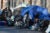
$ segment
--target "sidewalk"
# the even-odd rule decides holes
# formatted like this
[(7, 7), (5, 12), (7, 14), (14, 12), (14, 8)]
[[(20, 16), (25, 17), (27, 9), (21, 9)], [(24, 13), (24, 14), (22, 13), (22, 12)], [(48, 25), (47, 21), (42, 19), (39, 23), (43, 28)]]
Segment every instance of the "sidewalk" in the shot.
[(43, 33), (41, 32), (36, 31), (25, 29), (18, 29), (15, 27), (10, 27), (0, 26), (0, 33)]

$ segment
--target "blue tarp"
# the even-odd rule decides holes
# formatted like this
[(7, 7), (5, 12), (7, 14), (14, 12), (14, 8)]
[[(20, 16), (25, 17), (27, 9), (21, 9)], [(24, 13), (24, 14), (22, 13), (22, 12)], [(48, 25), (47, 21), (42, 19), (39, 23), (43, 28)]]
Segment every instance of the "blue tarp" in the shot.
[(34, 19), (34, 17), (37, 13), (41, 14), (39, 16), (40, 19), (49, 19), (48, 15), (48, 11), (47, 8), (45, 8), (38, 6), (28, 6), (30, 7), (26, 7), (21, 10), (21, 16), (23, 16), (28, 12), (30, 17), (32, 18), (30, 19)]

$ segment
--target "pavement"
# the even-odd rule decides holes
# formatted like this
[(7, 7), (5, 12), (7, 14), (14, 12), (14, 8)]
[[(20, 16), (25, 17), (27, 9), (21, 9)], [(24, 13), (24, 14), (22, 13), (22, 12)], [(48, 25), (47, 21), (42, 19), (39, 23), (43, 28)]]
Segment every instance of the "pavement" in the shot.
[(0, 33), (43, 33), (41, 32), (36, 31), (25, 29), (17, 29), (16, 27), (12, 27), (4, 26), (0, 26)]

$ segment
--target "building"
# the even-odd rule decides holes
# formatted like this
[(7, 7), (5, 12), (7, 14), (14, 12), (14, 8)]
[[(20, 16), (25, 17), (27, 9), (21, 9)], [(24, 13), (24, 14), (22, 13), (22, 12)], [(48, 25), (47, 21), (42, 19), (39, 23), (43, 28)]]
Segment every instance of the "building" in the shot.
[(7, 7), (7, 0), (0, 0), (0, 9), (3, 9)]
[[(12, 7), (14, 7), (24, 2), (25, 3), (30, 5), (32, 2), (32, 6), (34, 4), (34, 0), (30, 1), (32, 0), (10, 0), (10, 4), (9, 6)], [(8, 6), (8, 2), (9, 0), (0, 0), (0, 9), (2, 6), (2, 9), (6, 8)], [(37, 3), (37, 5), (40, 5), (40, 3)], [(41, 1), (36, 1), (39, 2)], [(1, 5), (1, 3), (2, 3), (2, 4)]]
[(0, 1), (0, 10), (1, 8), (1, 0)]
[(50, 14), (50, 0), (47, 0), (47, 5), (48, 11)]
[[(41, 1), (43, 0), (0, 0), (0, 9), (3, 9), (9, 6), (10, 7), (15, 7), (20, 4), (25, 3), (30, 5), (30, 4), (34, 5), (43, 6), (47, 5), (45, 6), (48, 8), (48, 12), (50, 12), (50, 0), (47, 0), (45, 5), (45, 0)], [(43, 4), (42, 5), (42, 3), (43, 3)]]

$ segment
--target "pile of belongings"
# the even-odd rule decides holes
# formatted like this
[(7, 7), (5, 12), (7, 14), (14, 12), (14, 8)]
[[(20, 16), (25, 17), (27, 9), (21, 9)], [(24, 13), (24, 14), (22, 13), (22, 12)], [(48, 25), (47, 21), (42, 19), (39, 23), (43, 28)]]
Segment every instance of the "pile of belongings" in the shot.
[[(22, 8), (21, 13), (22, 18), (23, 16), (23, 22), (26, 23), (27, 23), (26, 26), (27, 24), (26, 28), (27, 27), (30, 29), (34, 30), (38, 30), (45, 31), (47, 28), (49, 24), (50, 17), (49, 16), (48, 9), (46, 8), (42, 8), (44, 7), (34, 5), (33, 7), (32, 5), (27, 7)], [(36, 21), (34, 21), (35, 19)], [(38, 20), (39, 21), (37, 21), (37, 20)], [(41, 21), (42, 21), (42, 22), (41, 23)], [(28, 23), (29, 23), (30, 24), (28, 24)], [(39, 28), (41, 29), (38, 29)]]
[[(7, 9), (6, 7), (4, 10), (0, 11), (0, 21), (4, 20), (5, 21), (4, 24), (13, 25), (20, 26), (22, 29), (24, 27), (32, 30), (45, 31), (46, 31), (46, 30), (48, 27), (50, 18), (50, 14), (48, 13), (48, 9), (46, 8), (44, 8), (40, 6), (35, 5), (31, 5), (27, 7), (23, 7), (23, 9), (21, 6), (22, 10), (21, 8), (20, 12), (21, 10), (20, 15), (14, 15), (16, 16), (13, 15), (12, 17), (12, 12), (10, 8)], [(13, 18), (13, 22), (12, 20)], [(20, 8), (20, 7), (19, 6), (19, 8)]]

